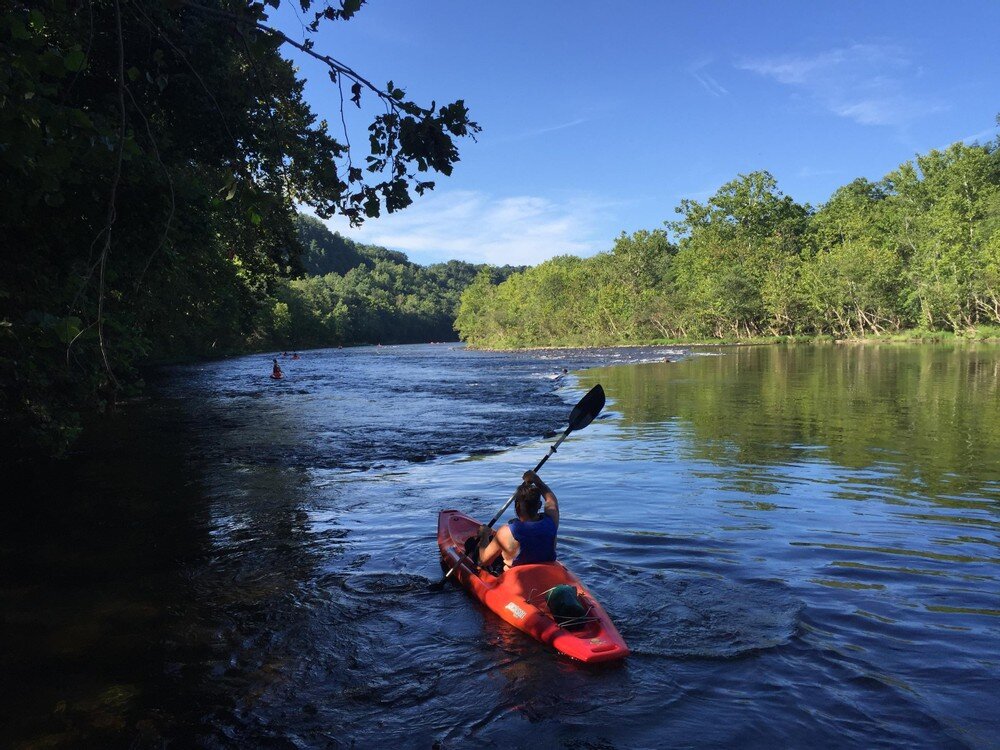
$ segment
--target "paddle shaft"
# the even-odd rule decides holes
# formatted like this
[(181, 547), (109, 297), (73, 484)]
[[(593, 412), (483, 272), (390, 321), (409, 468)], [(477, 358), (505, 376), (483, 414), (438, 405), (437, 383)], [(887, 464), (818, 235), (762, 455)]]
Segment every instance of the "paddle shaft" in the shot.
[[(556, 452), (559, 446), (570, 434), (571, 430), (567, 430), (558, 440), (555, 444), (552, 445), (547, 453), (536, 466), (533, 471), (537, 473), (551, 456)], [(487, 527), (492, 528), (514, 500), (516, 495), (516, 490), (508, 500), (488, 523)]]

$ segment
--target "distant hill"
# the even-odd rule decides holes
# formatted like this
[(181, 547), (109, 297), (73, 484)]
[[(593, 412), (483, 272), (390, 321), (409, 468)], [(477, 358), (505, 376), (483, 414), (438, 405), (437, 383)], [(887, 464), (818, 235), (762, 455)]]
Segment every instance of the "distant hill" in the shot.
[(363, 265), (370, 269), (374, 267), (377, 261), (382, 260), (402, 265), (417, 266), (404, 253), (373, 245), (363, 245), (344, 237), (338, 232), (331, 232), (323, 222), (311, 216), (300, 214), (296, 220), (296, 228), (304, 250), (302, 262), (306, 275), (321, 276), (332, 272), (342, 275), (352, 269)]
[(462, 293), (486, 268), (493, 283), (498, 284), (526, 267), (499, 267), (454, 260), (424, 266), (413, 262), (403, 253), (378, 246), (360, 244), (329, 230), (322, 222), (311, 216), (298, 215), (295, 227), (304, 250), (301, 260), (304, 276), (283, 280), (276, 288), (274, 301), (260, 314), (256, 345), (276, 345), (280, 348), (380, 342), (391, 343), (456, 340), (454, 323)]
[(468, 285), (472, 283), (482, 269), (489, 268), (492, 284), (500, 284), (513, 274), (523, 272), (528, 266), (475, 264), (459, 260), (451, 260), (423, 266), (410, 260), (406, 254), (380, 246), (357, 243), (331, 230), (320, 220), (312, 216), (299, 214), (296, 220), (296, 229), (304, 250), (301, 261), (306, 276), (323, 276), (332, 272), (343, 276), (353, 269), (361, 267), (373, 270), (381, 261), (408, 267), (426, 274), (438, 283), (441, 293), (457, 299)]

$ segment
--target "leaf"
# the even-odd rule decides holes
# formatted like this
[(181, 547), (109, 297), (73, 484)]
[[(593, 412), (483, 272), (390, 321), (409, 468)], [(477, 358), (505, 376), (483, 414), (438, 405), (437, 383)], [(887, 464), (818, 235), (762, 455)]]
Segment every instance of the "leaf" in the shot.
[(86, 57), (83, 51), (79, 49), (74, 49), (69, 51), (63, 59), (64, 66), (69, 71), (74, 72), (78, 72), (83, 69), (85, 63)]
[(52, 327), (60, 342), (64, 344), (69, 344), (80, 333), (81, 319), (73, 316), (62, 318), (55, 322)]
[(29, 23), (36, 31), (40, 31), (44, 28), (45, 22), (45, 18), (43, 14), (35, 8), (29, 12)]
[(31, 38), (31, 36), (24, 25), (20, 20), (15, 18), (10, 20), (9, 22), (11, 34), (11, 38), (17, 40), (27, 40)]
[(72, 116), (78, 125), (85, 128), (92, 129), (94, 126), (92, 121), (87, 113), (80, 109), (74, 109), (72, 112)]
[(141, 72), (137, 67), (133, 66), (126, 71), (126, 75), (127, 75), (130, 81), (134, 82), (140, 78)]
[(400, 88), (395, 88), (391, 93), (392, 98), (396, 100), (402, 100), (406, 93)]
[(331, 70), (327, 72), (330, 78), (330, 79), (333, 83), (337, 83), (337, 75), (336, 71)]
[(261, 224), (262, 218), (260, 214), (256, 212), (253, 208), (249, 208), (247, 211), (248, 216), (252, 224), (256, 226)]
[(351, 101), (355, 103), (359, 109), (361, 105), (360, 100), (362, 88), (361, 84), (357, 82), (353, 84), (351, 89), (352, 93)]
[(348, 19), (353, 15), (359, 11), (362, 4), (362, 0), (343, 0), (342, 7), (342, 14), (343, 18)]

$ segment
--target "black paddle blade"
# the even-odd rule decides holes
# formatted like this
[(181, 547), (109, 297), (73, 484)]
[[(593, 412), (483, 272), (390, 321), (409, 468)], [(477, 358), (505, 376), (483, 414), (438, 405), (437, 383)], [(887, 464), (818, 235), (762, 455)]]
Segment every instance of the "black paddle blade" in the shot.
[(573, 409), (569, 418), (568, 432), (582, 429), (591, 423), (604, 407), (606, 400), (605, 394), (601, 385), (597, 384), (583, 397)]

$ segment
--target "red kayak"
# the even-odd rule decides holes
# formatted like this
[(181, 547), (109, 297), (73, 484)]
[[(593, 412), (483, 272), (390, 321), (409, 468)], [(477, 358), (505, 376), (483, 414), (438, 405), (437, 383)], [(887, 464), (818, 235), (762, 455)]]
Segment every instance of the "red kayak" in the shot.
[[(481, 523), (455, 510), (440, 511), (438, 525), (438, 542), (442, 557), (442, 565), (447, 570), (455, 568), (453, 578), (481, 602), (508, 623), (564, 654), (587, 663), (608, 662), (622, 659), (629, 654), (628, 648), (606, 612), (576, 577), (559, 562), (521, 565), (508, 569), (498, 576), (478, 567), (465, 553), (465, 541), (476, 534)], [(559, 585), (573, 586), (586, 614), (559, 625), (548, 608), (546, 594)]]

